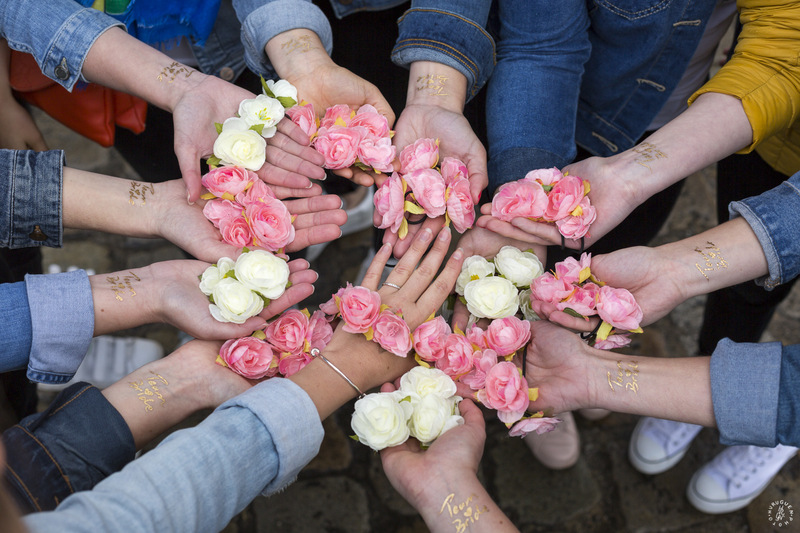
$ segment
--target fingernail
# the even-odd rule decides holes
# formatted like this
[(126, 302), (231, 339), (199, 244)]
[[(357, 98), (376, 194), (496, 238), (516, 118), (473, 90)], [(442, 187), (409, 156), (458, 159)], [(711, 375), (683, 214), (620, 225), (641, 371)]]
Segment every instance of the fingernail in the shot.
[(460, 247), (453, 253), (452, 258), (455, 260), (459, 260), (462, 258), (463, 254), (463, 248)]
[(342, 209), (344, 207), (345, 203), (340, 197), (340, 208), (338, 209)]
[(312, 295), (315, 291), (315, 287), (312, 283), (311, 287), (312, 285)]
[(449, 240), (448, 239), (451, 233), (449, 227), (446, 227), (441, 230), (438, 239), (441, 241)]
[(313, 187), (313, 183), (309, 182), (309, 184), (305, 187), (303, 188), (307, 189)]
[(430, 240), (432, 236), (432, 232), (429, 228), (425, 228), (422, 232), (420, 236), (420, 241), (422, 242), (426, 242)]
[(385, 243), (381, 248), (380, 252), (383, 253), (389, 253), (391, 250), (391, 244), (389, 243)]
[(187, 201), (188, 205), (193, 205), (194, 203), (195, 202), (191, 202), (190, 199), (191, 194), (188, 191), (187, 193)]
[(340, 226), (340, 233), (339, 237), (340, 239), (343, 235), (343, 231)]
[(320, 277), (319, 273), (315, 272), (316, 276), (315, 280), (313, 281), (315, 282), (320, 279), (318, 278)]

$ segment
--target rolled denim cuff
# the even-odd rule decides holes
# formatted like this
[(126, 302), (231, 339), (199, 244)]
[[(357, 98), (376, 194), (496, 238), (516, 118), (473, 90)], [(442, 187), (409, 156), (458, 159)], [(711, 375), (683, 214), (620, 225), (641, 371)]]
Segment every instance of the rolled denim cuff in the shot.
[(474, 97), (489, 79), (495, 65), (495, 42), (481, 25), (452, 11), (445, 10), (444, 8), (411, 8), (398, 20), (399, 36), (392, 53), (392, 60), (395, 64), (408, 68), (414, 61), (429, 61), (441, 63), (456, 69), (466, 77), (468, 83), (467, 101)]
[(62, 247), (62, 211), (61, 211), (64, 152), (60, 150), (37, 152), (30, 150), (0, 150), (0, 170), (4, 177), (0, 182), (0, 247), (19, 248), (47, 246)]
[(503, 184), (522, 179), (531, 170), (554, 167), (561, 168), (570, 162), (551, 151), (530, 147), (516, 147), (504, 151), (489, 160), (488, 164), (489, 182), (489, 190), (492, 195)]
[(262, 490), (262, 494), (267, 496), (276, 492), (293, 482), (303, 467), (318, 453), (324, 434), (317, 409), (304, 390), (288, 379), (273, 378), (222, 404), (217, 410), (238, 406), (249, 409), (268, 429), (279, 458), (278, 472), (271, 482)]
[(736, 343), (727, 338), (720, 341), (712, 356), (710, 366), (711, 390), (715, 418), (720, 434), (720, 443), (727, 445), (752, 445), (766, 447), (776, 447), (776, 430), (778, 418), (778, 402), (781, 377), (781, 358), (782, 346), (780, 342), (764, 343)]
[(74, 376), (88, 349), (94, 332), (94, 316), (92, 292), (86, 272), (81, 269), (71, 272), (47, 275), (26, 275), (25, 279), (31, 316), (32, 342), (27, 375), (31, 381), (46, 383), (63, 383), (68, 381)]
[(0, 373), (26, 368), (28, 363), (32, 339), (30, 310), (27, 296), (26, 287), (24, 282), (0, 284), (0, 299), (3, 303), (0, 313), (0, 321), (4, 326), (4, 334), (0, 340)]
[(333, 43), (331, 27), (326, 17), (318, 7), (307, 1), (299, 0), (275, 0), (255, 9), (250, 8), (251, 2), (241, 2), (236, 4), (238, 17), (242, 20), (242, 41), (244, 45), (246, 64), (251, 71), (267, 78), (275, 77), (275, 72), (265, 51), (266, 44), (278, 34), (294, 29), (304, 28), (314, 32), (320, 39), (328, 55), (332, 53)]
[(797, 385), (800, 381), (800, 345), (783, 347), (780, 373), (780, 385), (776, 439), (778, 443), (796, 446), (800, 445), (800, 428), (797, 424), (798, 416), (800, 416), (800, 392)]

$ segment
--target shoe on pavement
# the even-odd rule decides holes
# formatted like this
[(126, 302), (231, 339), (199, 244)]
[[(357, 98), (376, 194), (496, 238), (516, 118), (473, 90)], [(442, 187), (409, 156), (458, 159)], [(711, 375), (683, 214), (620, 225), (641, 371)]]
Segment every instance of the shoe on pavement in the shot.
[[(373, 225), (373, 200), (374, 192), (371, 187), (366, 190), (366, 194), (358, 204), (352, 208), (346, 210), (348, 218), (346, 223), (341, 228), (342, 233), (341, 236), (347, 235), (361, 231)], [(323, 243), (315, 244), (307, 247), (306, 252), (305, 259), (310, 262), (318, 258), (329, 243), (328, 241)]]
[(629, 458), (631, 463), (639, 472), (652, 475), (661, 473), (671, 468), (683, 458), (692, 441), (701, 430), (702, 426), (648, 417), (644, 417), (639, 421), (632, 434), (629, 446)]
[(611, 411), (605, 409), (595, 408), (586, 408), (578, 410), (579, 414), (585, 419), (591, 421), (595, 421), (600, 420), (610, 415)]
[(735, 446), (727, 448), (693, 475), (687, 489), (687, 497), (693, 506), (704, 513), (717, 514), (732, 512), (744, 508), (762, 492), (784, 465), (796, 455), (798, 448), (780, 445), (774, 448), (767, 448), (752, 446)]
[(580, 456), (580, 438), (574, 418), (571, 412), (564, 412), (553, 416), (562, 420), (553, 431), (539, 435), (534, 432), (522, 438), (538, 461), (549, 469), (558, 470), (569, 468), (576, 464)]

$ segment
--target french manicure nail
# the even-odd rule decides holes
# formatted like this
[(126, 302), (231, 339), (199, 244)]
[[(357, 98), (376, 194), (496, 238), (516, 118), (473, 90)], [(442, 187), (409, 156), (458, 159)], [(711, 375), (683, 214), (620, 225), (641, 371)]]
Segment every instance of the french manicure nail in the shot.
[(420, 236), (420, 241), (422, 242), (426, 242), (430, 240), (432, 236), (432, 232), (429, 228), (425, 228), (422, 232)]
[(191, 202), (190, 199), (191, 195), (188, 191), (187, 194), (187, 201), (188, 205), (194, 205), (194, 202)]
[(453, 253), (452, 258), (455, 260), (459, 260), (462, 258), (463, 254), (463, 248), (460, 247)]
[(451, 233), (449, 227), (446, 227), (441, 230), (439, 235), (438, 238), (439, 240), (444, 241), (448, 239)]
[(379, 250), (383, 253), (387, 253), (390, 252), (391, 248), (391, 244), (389, 243), (385, 243), (381, 248), (381, 250)]

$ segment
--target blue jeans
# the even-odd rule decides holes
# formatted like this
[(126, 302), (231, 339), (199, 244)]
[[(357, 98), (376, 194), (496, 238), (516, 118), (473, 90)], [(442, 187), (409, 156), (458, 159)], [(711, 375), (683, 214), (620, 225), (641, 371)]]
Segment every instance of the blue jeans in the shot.
[(27, 417), (3, 433), (2, 437), (7, 456), (5, 480), (22, 514), (53, 509), (70, 494), (91, 489), (109, 475), (120, 470), (135, 457), (135, 446), (131, 432), (121, 415), (105, 398), (99, 390), (88, 383), (81, 382), (64, 389), (44, 412)]

